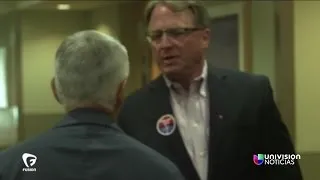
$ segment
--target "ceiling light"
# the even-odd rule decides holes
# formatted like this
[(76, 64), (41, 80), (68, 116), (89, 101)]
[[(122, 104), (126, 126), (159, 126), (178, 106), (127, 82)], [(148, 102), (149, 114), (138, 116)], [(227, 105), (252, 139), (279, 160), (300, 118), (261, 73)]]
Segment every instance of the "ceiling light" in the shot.
[(58, 10), (69, 10), (70, 9), (70, 5), (68, 4), (58, 4), (57, 7)]

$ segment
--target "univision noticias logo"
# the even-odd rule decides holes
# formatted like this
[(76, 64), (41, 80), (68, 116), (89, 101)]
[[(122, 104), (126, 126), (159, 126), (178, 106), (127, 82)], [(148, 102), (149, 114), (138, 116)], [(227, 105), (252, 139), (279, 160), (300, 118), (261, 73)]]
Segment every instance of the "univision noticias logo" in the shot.
[(301, 156), (298, 154), (254, 154), (253, 156), (253, 160), (254, 164), (259, 166), (262, 165), (294, 165), (297, 160), (301, 159)]
[(253, 161), (255, 165), (262, 165), (264, 161), (264, 154), (256, 154), (258, 155), (253, 155)]

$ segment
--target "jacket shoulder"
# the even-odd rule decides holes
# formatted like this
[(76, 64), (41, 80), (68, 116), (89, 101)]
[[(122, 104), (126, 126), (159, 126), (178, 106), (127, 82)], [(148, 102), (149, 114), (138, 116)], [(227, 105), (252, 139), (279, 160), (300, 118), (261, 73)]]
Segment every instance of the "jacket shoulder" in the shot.
[(131, 93), (126, 97), (125, 102), (132, 101), (140, 100), (140, 99), (145, 97), (150, 91), (153, 87), (156, 82), (155, 80), (154, 80), (150, 82), (146, 85), (145, 85), (142, 87), (136, 90)]
[[(121, 150), (122, 154), (118, 157), (117, 161), (122, 162), (127, 162), (122, 167), (124, 170), (129, 169), (127, 176), (131, 177), (135, 177), (135, 179), (151, 179), (160, 180), (164, 179), (173, 180), (182, 180), (182, 176), (179, 171), (177, 167), (168, 159), (149, 147), (143, 144), (137, 140), (124, 134), (118, 135), (118, 141), (123, 150)], [(142, 172), (144, 170), (143, 174), (137, 172)], [(113, 162), (116, 160), (114, 158)]]
[[(162, 83), (158, 82), (162, 80), (159, 78), (150, 82), (146, 85), (136, 90), (128, 95), (125, 99), (122, 106), (121, 110), (126, 110), (126, 106), (127, 107), (133, 108), (131, 107), (138, 108), (142, 106), (137, 106), (137, 104), (141, 103), (141, 105), (146, 104), (152, 99), (149, 98), (152, 98), (154, 94), (152, 92), (153, 89), (157, 87), (161, 86), (161, 84)], [(150, 102), (151, 104), (151, 101)]]
[(38, 151), (39, 153), (39, 149), (44, 149), (47, 145), (49, 143), (48, 139), (50, 132), (51, 131), (48, 131), (37, 136), (29, 139), (23, 142), (21, 142), (0, 152), (0, 177), (3, 176), (8, 173), (12, 173), (13, 169), (18, 169), (16, 168), (12, 168), (17, 166), (21, 167), (21, 171), (24, 166), (22, 158), (23, 153), (28, 153), (37, 154)]
[(236, 70), (217, 68), (212, 68), (211, 71), (212, 73), (217, 75), (220, 76), (224, 76), (231, 80), (236, 81), (243, 83), (256, 83), (269, 81), (269, 78), (266, 76), (261, 74), (257, 74), (246, 72)]
[(237, 70), (224, 69), (218, 68), (213, 68), (209, 71), (211, 71), (211, 73), (225, 80), (224, 82), (226, 82), (229, 87), (235, 88), (240, 91), (242, 91), (241, 90), (250, 92), (251, 91), (264, 91), (267, 89), (271, 88), (271, 84), (269, 78), (265, 75), (239, 71)]

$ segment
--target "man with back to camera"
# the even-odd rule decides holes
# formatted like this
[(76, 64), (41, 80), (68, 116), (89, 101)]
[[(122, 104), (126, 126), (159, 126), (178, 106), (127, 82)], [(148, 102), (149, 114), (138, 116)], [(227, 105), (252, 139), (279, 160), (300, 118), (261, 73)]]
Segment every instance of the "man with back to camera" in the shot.
[(177, 180), (183, 180), (182, 175), (173, 163), (158, 153), (123, 133), (115, 124), (112, 115), (118, 108), (121, 103), (124, 85), (129, 74), (129, 63), (127, 51), (123, 45), (113, 38), (95, 31), (88, 30), (76, 33), (66, 38), (57, 50), (55, 62), (55, 76), (52, 82), (52, 89), (55, 97), (64, 107), (67, 113), (65, 117), (52, 129), (36, 138), (27, 141), (7, 150), (0, 154), (0, 180), (69, 180), (73, 179), (82, 180)]
[[(150, 43), (153, 58), (157, 63), (162, 74), (145, 87), (132, 94), (126, 99), (118, 117), (118, 122), (120, 126), (126, 133), (159, 152), (173, 161), (179, 168), (188, 180), (289, 180), (301, 180), (302, 176), (298, 162), (293, 165), (273, 166), (255, 165), (253, 161), (253, 154), (295, 154), (294, 148), (286, 127), (282, 121), (278, 110), (273, 99), (272, 90), (267, 77), (211, 67), (205, 59), (205, 51), (209, 46), (210, 34), (208, 13), (204, 6), (194, 1), (150, 1), (146, 7), (145, 16), (147, 31), (147, 38)], [(131, 121), (131, 117), (135, 117), (135, 121)]]

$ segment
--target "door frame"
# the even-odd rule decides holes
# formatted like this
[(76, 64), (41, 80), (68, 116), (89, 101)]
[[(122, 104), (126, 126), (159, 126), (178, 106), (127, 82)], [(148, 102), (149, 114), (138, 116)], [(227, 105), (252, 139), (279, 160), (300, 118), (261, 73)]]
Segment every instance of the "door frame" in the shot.
[(242, 1), (238, 2), (231, 2), (215, 5), (209, 5), (208, 8), (208, 12), (211, 19), (220, 18), (227, 16), (233, 15), (237, 15), (238, 17), (239, 27), (238, 25), (239, 38), (238, 43), (239, 41), (239, 70), (241, 71), (252, 72), (252, 53), (251, 30), (251, 2), (249, 1)]
[[(8, 75), (7, 64), (8, 64), (7, 59), (7, 48), (4, 46), (0, 46), (0, 90), (0, 102), (1, 100), (0, 104), (0, 108), (8, 108), (9, 104), (8, 93), (8, 78), (7, 80)], [(3, 107), (1, 107), (1, 106), (5, 106)], [(3, 97), (1, 97), (2, 96), (3, 94)]]

